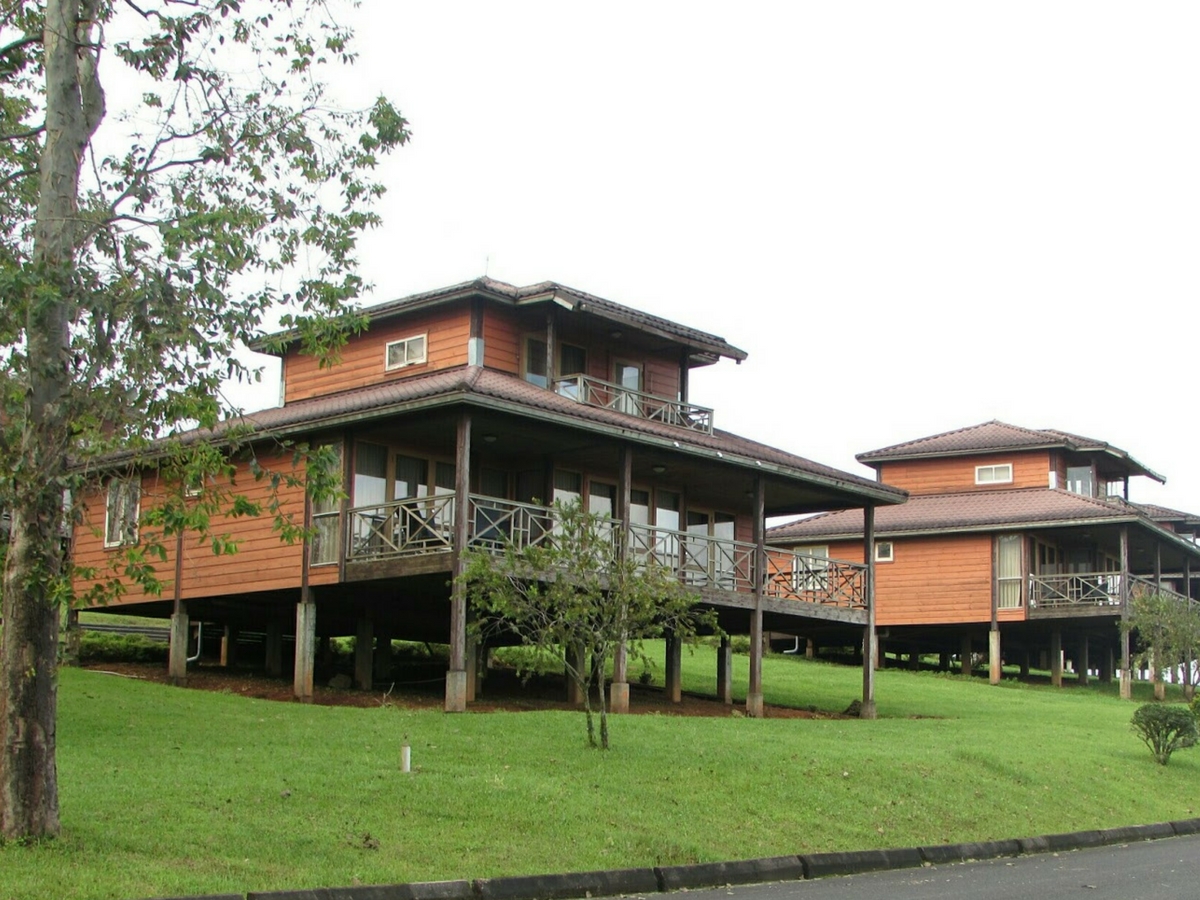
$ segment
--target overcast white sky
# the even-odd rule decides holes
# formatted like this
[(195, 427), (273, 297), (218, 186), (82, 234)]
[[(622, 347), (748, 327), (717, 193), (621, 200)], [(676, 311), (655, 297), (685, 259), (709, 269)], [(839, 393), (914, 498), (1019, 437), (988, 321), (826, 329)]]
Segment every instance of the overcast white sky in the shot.
[(415, 141), (387, 162), (384, 226), (362, 246), (366, 273), (379, 302), (487, 274), (517, 284), (553, 280), (721, 335), (751, 355), (740, 367), (726, 361), (694, 376), (692, 400), (716, 408), (716, 426), (867, 476), (854, 453), (995, 418), (1032, 428), (1055, 427), (1107, 440), (1169, 477), (1166, 489), (1135, 479), (1132, 498), (1200, 512), (1194, 372), (1200, 217), (1200, 3), (1029, 2), (553, 3), (365, 0), (358, 16), (362, 61), (341, 89), (357, 105), (386, 92), (411, 120)]

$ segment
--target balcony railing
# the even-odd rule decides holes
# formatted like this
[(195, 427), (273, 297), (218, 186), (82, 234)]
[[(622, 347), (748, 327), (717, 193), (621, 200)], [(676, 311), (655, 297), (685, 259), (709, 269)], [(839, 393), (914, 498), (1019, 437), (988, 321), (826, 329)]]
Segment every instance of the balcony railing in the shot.
[(1185, 595), (1167, 587), (1157, 585), (1154, 579), (1130, 574), (1130, 585), (1132, 596), (1157, 593), (1186, 604), (1189, 598)]
[(783, 600), (834, 606), (853, 610), (866, 610), (868, 605), (865, 587), (867, 566), (848, 562), (769, 547), (766, 553), (766, 577), (764, 592), (767, 597)]
[(453, 549), (455, 494), (408, 499), (375, 506), (354, 508), (349, 511), (348, 543), (346, 557), (348, 562), (397, 558), (449, 551)]
[(1030, 609), (1065, 609), (1083, 607), (1119, 606), (1121, 602), (1121, 573), (1116, 571), (1030, 575)]
[(569, 397), (587, 405), (617, 411), (643, 419), (677, 426), (705, 434), (713, 434), (713, 410), (692, 404), (644, 392), (579, 374), (555, 381), (555, 390), (561, 395)]
[[(627, 551), (638, 563), (660, 565), (689, 587), (751, 594), (756, 583), (755, 544), (635, 523), (627, 529)], [(453, 549), (455, 495), (411, 499), (349, 510), (347, 562), (365, 562), (449, 552)], [(773, 599), (834, 606), (854, 610), (866, 610), (865, 581), (866, 566), (767, 547), (764, 595)], [(469, 499), (468, 546), (498, 552), (510, 545), (518, 549), (553, 542), (559, 532), (553, 508), (473, 494)], [(322, 538), (313, 544), (313, 562), (329, 562), (331, 541), (325, 534), (337, 516), (316, 525)], [(609, 519), (604, 522), (613, 541), (621, 541), (621, 521)]]

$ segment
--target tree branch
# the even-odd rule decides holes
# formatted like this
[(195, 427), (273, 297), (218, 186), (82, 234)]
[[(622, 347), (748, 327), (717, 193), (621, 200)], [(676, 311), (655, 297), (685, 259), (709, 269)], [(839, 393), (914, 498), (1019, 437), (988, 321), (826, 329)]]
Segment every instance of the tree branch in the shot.
[(24, 36), (0, 48), (0, 59), (15, 51), (29, 45), (42, 43), (42, 35), (37, 33)]
[(0, 135), (0, 141), (12, 141), (25, 139), (33, 137), (45, 131), (45, 124), (43, 124), (23, 132), (5, 135)]

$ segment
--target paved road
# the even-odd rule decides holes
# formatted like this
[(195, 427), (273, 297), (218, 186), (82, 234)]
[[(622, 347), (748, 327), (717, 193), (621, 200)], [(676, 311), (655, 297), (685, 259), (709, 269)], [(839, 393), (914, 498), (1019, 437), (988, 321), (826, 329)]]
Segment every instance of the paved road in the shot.
[(817, 880), (688, 892), (690, 900), (834, 900), (924, 900), (928, 898), (952, 898), (956, 900), (1169, 900), (1195, 900), (1200, 897), (1200, 835), (1068, 852)]

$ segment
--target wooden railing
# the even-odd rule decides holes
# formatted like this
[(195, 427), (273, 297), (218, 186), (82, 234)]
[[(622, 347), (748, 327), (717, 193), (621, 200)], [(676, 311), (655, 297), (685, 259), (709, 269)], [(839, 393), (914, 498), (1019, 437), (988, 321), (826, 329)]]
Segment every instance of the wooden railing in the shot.
[(1030, 575), (1030, 609), (1059, 609), (1086, 606), (1119, 606), (1121, 602), (1121, 573), (1117, 571)]
[(848, 609), (866, 610), (868, 606), (865, 586), (867, 566), (829, 558), (769, 547), (766, 552), (766, 579), (763, 590), (767, 597), (784, 600), (835, 606)]
[(455, 494), (408, 499), (375, 506), (350, 509), (346, 561), (377, 560), (419, 555), (436, 552), (447, 552), (453, 549)]
[(1153, 578), (1134, 575), (1130, 575), (1130, 588), (1132, 596), (1157, 593), (1184, 603), (1188, 602), (1189, 598), (1185, 595), (1167, 587), (1158, 585)]
[(644, 392), (597, 379), (582, 374), (578, 374), (555, 381), (555, 389), (558, 393), (588, 405), (617, 411), (643, 419), (678, 426), (706, 434), (713, 434), (713, 410), (696, 405)]
[(629, 527), (629, 552), (638, 562), (659, 564), (689, 586), (700, 588), (712, 588), (744, 593), (753, 592), (754, 545), (715, 537), (638, 524)]
[[(619, 520), (607, 519), (604, 524), (614, 542), (627, 533), (627, 552), (639, 563), (660, 565), (689, 587), (749, 594), (755, 590), (755, 544), (635, 523), (624, 533)], [(455, 496), (443, 495), (350, 509), (347, 562), (360, 562), (447, 552), (453, 549)], [(774, 599), (826, 605), (855, 610), (866, 610), (865, 579), (866, 566), (767, 547), (763, 587), (766, 596)], [(517, 549), (554, 542), (558, 531), (553, 508), (479, 495), (469, 495), (468, 546), (498, 552), (511, 545)]]

